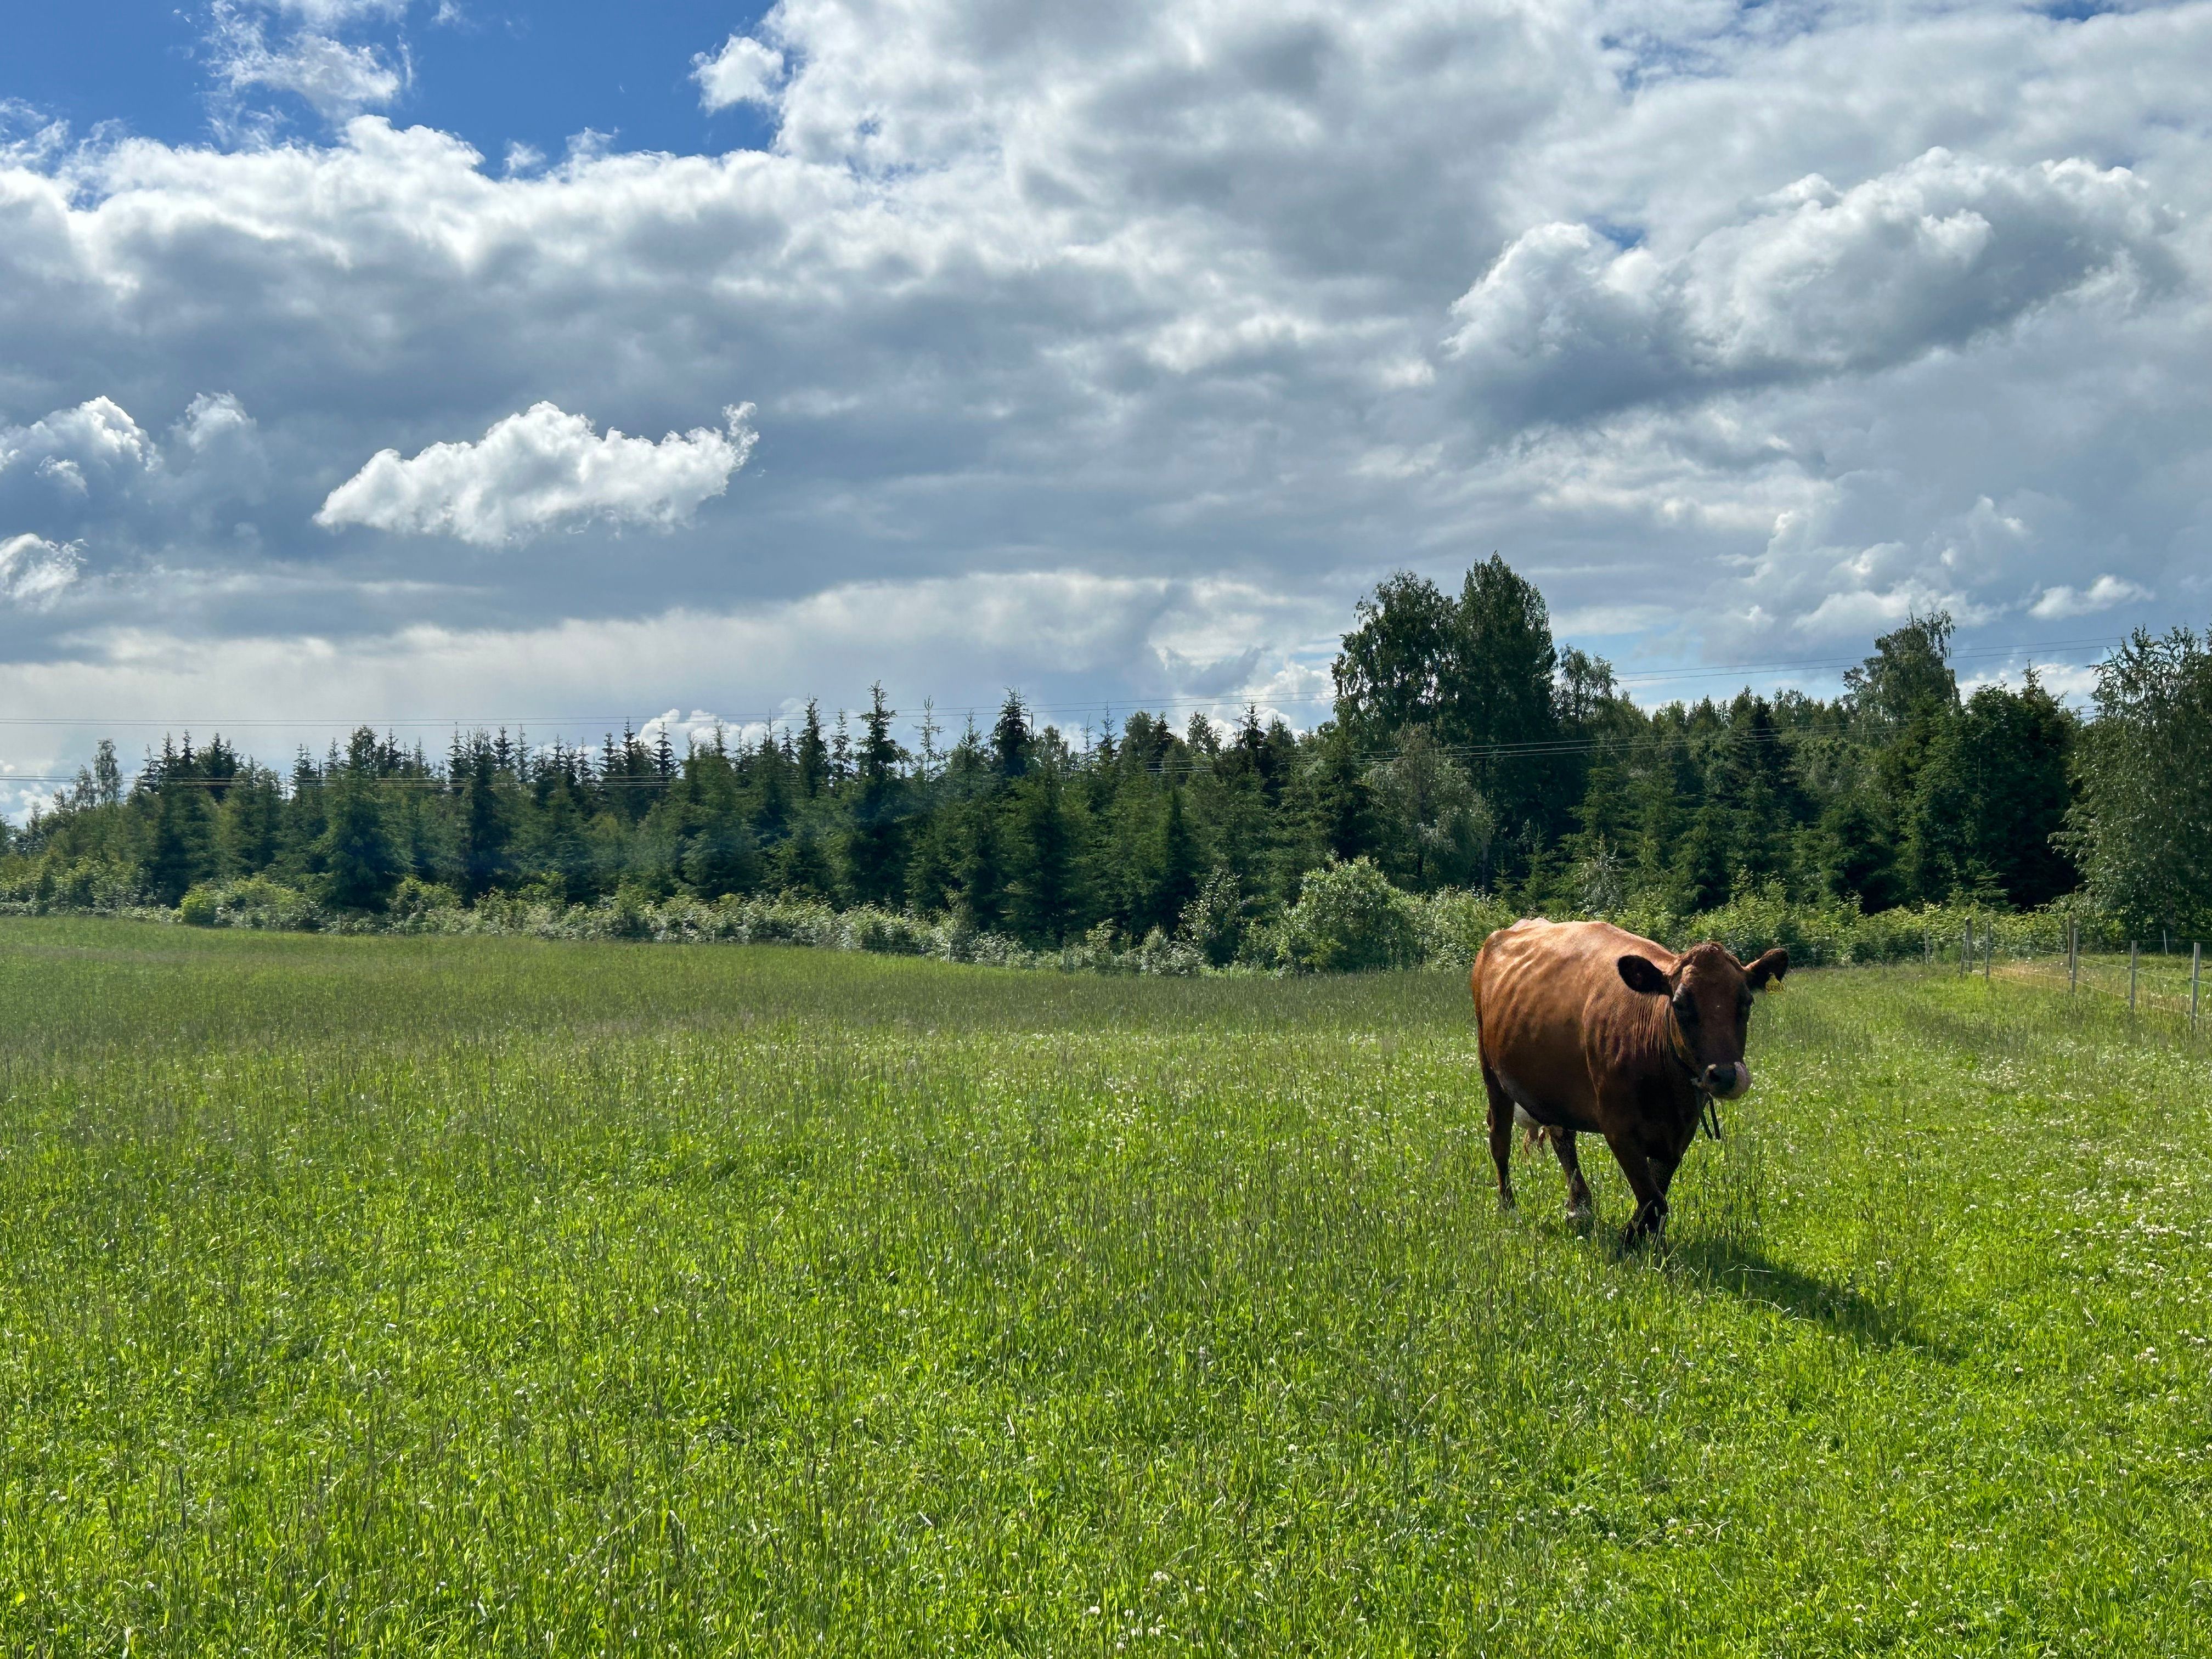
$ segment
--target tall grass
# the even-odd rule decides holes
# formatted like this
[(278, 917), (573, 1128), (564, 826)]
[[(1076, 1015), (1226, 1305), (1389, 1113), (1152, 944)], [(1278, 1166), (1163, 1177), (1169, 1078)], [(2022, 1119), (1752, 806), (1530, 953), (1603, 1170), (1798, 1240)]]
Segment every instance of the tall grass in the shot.
[(1685, 1166), (1664, 1254), (1623, 1254), (1624, 1190), (1598, 1150), (1599, 1229), (1571, 1229), (1551, 1170), (1524, 1166), (1519, 1212), (1496, 1211), (1462, 982), (1443, 974), (1297, 981), (1016, 975), (926, 961), (748, 948), (697, 952), (514, 940), (252, 935), (50, 919), (0, 923), (0, 1649), (27, 1653), (1171, 1652), (2193, 1652), (2212, 1621), (2212, 1440), (2203, 1381), (2212, 1234), (2203, 1058), (2177, 1028), (2024, 985), (1874, 969), (1796, 979), (1757, 1016), (1759, 1091)]

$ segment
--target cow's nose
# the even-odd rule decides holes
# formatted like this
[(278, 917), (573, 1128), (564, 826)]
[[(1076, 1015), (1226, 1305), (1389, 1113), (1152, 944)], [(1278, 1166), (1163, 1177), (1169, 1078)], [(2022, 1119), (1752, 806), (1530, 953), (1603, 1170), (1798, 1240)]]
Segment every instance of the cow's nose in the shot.
[(1732, 1100), (1739, 1098), (1749, 1090), (1750, 1074), (1747, 1066), (1733, 1063), (1721, 1063), (1708, 1066), (1706, 1073), (1706, 1086), (1717, 1097)]

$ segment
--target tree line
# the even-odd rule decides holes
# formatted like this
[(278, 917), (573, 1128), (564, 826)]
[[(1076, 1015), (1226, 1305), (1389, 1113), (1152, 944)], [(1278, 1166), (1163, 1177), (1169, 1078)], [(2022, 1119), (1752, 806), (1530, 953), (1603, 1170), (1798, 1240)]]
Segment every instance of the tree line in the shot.
[(532, 744), (503, 731), (457, 732), (441, 757), (364, 727), (319, 758), (303, 751), (280, 774), (218, 738), (167, 739), (126, 783), (112, 744), (22, 828), (0, 827), (0, 902), (40, 908), (102, 896), (173, 907), (201, 884), (264, 877), (340, 909), (376, 912), (404, 891), (467, 906), (494, 894), (574, 905), (630, 890), (646, 898), (785, 893), (936, 916), (1047, 946), (1109, 923), (1133, 937), (1187, 931), (1201, 889), (1256, 921), (1280, 914), (1316, 866), (1365, 858), (1405, 890), (1486, 889), (1528, 912), (1704, 911), (1751, 890), (1875, 911), (1930, 902), (2035, 908), (2075, 895), (2140, 924), (2200, 928), (2212, 915), (2211, 660), (2195, 635), (2136, 635), (2102, 665), (2092, 707), (2071, 711), (2035, 678), (1960, 693), (1948, 616), (1915, 617), (1881, 637), (1832, 700), (1790, 690), (1639, 708), (1604, 660), (1555, 641), (1541, 593), (1493, 555), (1450, 592), (1413, 574), (1393, 575), (1358, 604), (1334, 665), (1334, 716), (1304, 733), (1249, 709), (1233, 724), (1136, 712), (1115, 730), (1070, 736), (1010, 693), (988, 726), (905, 728), (878, 684), (857, 717), (820, 709), (750, 739), (720, 732), (677, 754), (667, 735), (609, 734), (598, 748)]

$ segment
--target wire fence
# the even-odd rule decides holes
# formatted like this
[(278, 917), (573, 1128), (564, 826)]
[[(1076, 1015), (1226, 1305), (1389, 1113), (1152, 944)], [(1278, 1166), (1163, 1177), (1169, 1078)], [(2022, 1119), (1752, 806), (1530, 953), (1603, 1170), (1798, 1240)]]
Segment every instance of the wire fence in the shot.
[(1923, 965), (1995, 983), (2029, 984), (2076, 998), (2124, 1004), (2130, 1013), (2178, 1016), (2195, 1036), (2208, 1012), (2203, 942), (2181, 939), (2169, 932), (2153, 940), (2117, 937), (2111, 929), (2094, 929), (2065, 919), (2010, 916), (1962, 925), (1955, 935), (1929, 929), (1923, 936)]

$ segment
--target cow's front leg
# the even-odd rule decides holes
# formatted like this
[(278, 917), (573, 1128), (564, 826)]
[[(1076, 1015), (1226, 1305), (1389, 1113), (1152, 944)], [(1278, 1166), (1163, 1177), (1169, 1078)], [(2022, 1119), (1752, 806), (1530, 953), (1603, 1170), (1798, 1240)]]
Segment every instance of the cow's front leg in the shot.
[(1648, 1238), (1656, 1240), (1662, 1235), (1668, 1207), (1664, 1189), (1643, 1147), (1632, 1132), (1617, 1129), (1607, 1133), (1606, 1139), (1638, 1202), (1626, 1236), (1632, 1243)]
[(1575, 1132), (1563, 1127), (1554, 1127), (1548, 1133), (1565, 1178), (1567, 1216), (1571, 1223), (1588, 1220), (1595, 1210), (1590, 1189), (1579, 1167)]
[(1672, 1180), (1696, 1142), (1698, 1119), (1693, 1115), (1687, 1126), (1670, 1137), (1656, 1140), (1647, 1146), (1646, 1153), (1662, 1197), (1670, 1196)]

